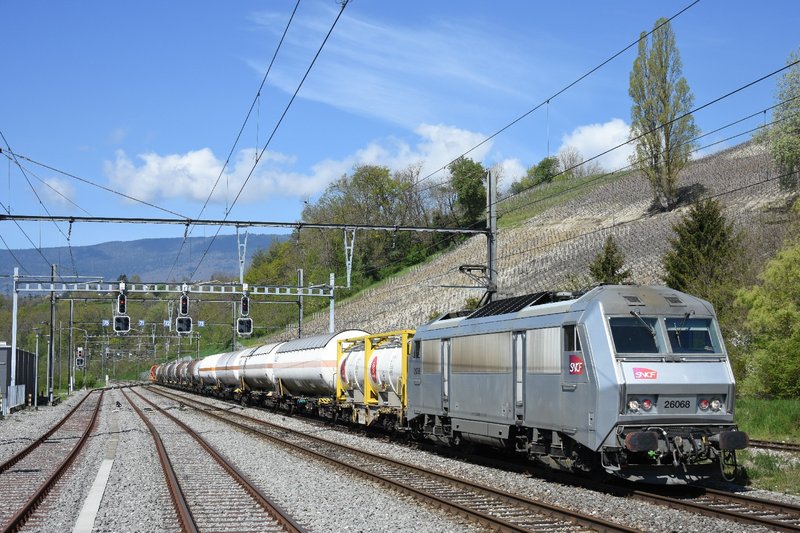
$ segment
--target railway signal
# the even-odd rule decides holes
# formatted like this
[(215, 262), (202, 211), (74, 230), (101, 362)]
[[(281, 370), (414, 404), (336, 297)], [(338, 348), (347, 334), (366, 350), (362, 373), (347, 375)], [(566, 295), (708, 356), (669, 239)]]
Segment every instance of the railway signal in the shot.
[(117, 314), (121, 315), (125, 315), (127, 314), (126, 310), (127, 306), (126, 296), (124, 293), (120, 293), (117, 298)]
[(117, 333), (126, 333), (130, 331), (130, 317), (122, 315), (114, 316), (114, 331)]
[(192, 331), (192, 318), (188, 316), (180, 316), (176, 318), (175, 325), (177, 333), (182, 334), (189, 335)]
[(253, 325), (252, 318), (246, 317), (238, 318), (237, 323), (237, 331), (238, 335), (243, 336), (248, 336), (252, 334)]
[(249, 298), (246, 294), (242, 296), (240, 303), (240, 315), (243, 317), (247, 317), (249, 314)]
[(180, 298), (179, 314), (184, 317), (188, 315), (189, 303), (189, 299), (187, 294), (183, 293)]

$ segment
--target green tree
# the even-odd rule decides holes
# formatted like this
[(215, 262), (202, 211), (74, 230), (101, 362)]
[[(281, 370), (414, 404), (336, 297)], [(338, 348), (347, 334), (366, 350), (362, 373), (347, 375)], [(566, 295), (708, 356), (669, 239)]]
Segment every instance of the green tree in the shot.
[(630, 76), (629, 94), (634, 102), (631, 111), (631, 139), (638, 138), (630, 162), (645, 174), (653, 188), (655, 200), (663, 209), (671, 210), (676, 206), (678, 175), (687, 163), (694, 144), (692, 140), (699, 132), (689, 111), (694, 101), (686, 79), (682, 76), (682, 66), (674, 35), (668, 21), (662, 17), (654, 24), (654, 30), (649, 38), (642, 32), (637, 55)]
[(526, 175), (520, 181), (512, 183), (510, 189), (513, 194), (517, 194), (523, 191), (543, 183), (550, 183), (559, 172), (560, 162), (558, 157), (553, 156), (543, 158), (539, 163), (528, 168)]
[(715, 291), (724, 286), (728, 286), (739, 268), (738, 258), (741, 257), (741, 237), (727, 221), (719, 203), (712, 199), (705, 199), (693, 204), (686, 215), (673, 227), (674, 235), (670, 240), (671, 248), (664, 257), (663, 264), (666, 274), (664, 280), (669, 287), (706, 298), (719, 305), (719, 298), (715, 298)]
[(772, 156), (782, 175), (780, 182), (784, 189), (795, 189), (800, 181), (800, 62), (800, 48), (790, 54), (787, 64), (797, 63), (785, 72), (778, 84), (776, 99), (777, 106), (773, 112), (774, 124), (769, 130), (767, 135)]
[(459, 208), (461, 224), (471, 225), (485, 218), (486, 202), (486, 190), (484, 184), (485, 169), (482, 164), (461, 156), (447, 167), (451, 174), (450, 182), (456, 195), (456, 203)]
[(729, 353), (737, 380), (746, 374), (746, 366), (743, 334), (744, 310), (734, 304), (740, 287), (750, 284), (754, 278), (752, 257), (748, 256), (743, 243), (744, 235), (734, 230), (732, 224), (728, 223), (719, 204), (712, 199), (698, 201), (690, 207), (688, 213), (673, 227), (674, 235), (670, 240), (671, 250), (664, 255), (663, 262), (665, 273), (664, 281), (669, 287), (686, 292), (710, 301), (715, 309), (723, 337), (728, 340)]
[(800, 233), (797, 221), (800, 220), (800, 201), (796, 201), (793, 209), (795, 223), (784, 246), (774, 258), (769, 261), (759, 276), (760, 282), (749, 289), (740, 290), (736, 302), (737, 306), (746, 310), (745, 328), (747, 374), (741, 382), (741, 391), (746, 394), (784, 398), (797, 398), (800, 394)]
[(619, 249), (612, 235), (609, 235), (606, 240), (602, 252), (598, 254), (590, 265), (589, 269), (592, 277), (595, 282), (610, 284), (619, 284), (630, 278), (631, 274), (630, 270), (623, 270), (624, 264), (624, 255)]

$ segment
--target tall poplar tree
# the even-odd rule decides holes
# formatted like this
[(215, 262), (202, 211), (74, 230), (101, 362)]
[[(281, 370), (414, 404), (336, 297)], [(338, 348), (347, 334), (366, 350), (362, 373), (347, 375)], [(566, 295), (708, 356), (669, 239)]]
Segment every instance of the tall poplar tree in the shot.
[(687, 163), (694, 144), (692, 140), (699, 132), (689, 111), (693, 103), (693, 96), (682, 73), (682, 65), (674, 34), (668, 21), (662, 17), (655, 23), (653, 33), (648, 37), (642, 32), (635, 61), (630, 76), (629, 94), (633, 101), (631, 112), (631, 138), (638, 138), (630, 162), (645, 174), (652, 186), (655, 199), (663, 209), (671, 210), (676, 206), (678, 174)]

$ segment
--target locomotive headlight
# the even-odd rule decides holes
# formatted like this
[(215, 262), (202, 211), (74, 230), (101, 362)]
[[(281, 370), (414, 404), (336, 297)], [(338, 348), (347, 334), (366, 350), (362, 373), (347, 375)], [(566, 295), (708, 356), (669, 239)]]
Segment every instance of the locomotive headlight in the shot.
[(642, 401), (642, 406), (645, 411), (650, 411), (652, 407), (653, 403), (651, 399), (646, 399)]
[(640, 406), (639, 401), (635, 399), (631, 399), (630, 401), (629, 399), (628, 405), (629, 411), (635, 412), (639, 411)]
[(721, 402), (720, 400), (715, 398), (710, 403), (712, 411), (719, 411), (721, 407)]
[(709, 407), (709, 400), (705, 399), (701, 399), (698, 403), (699, 408), (704, 411), (708, 409)]

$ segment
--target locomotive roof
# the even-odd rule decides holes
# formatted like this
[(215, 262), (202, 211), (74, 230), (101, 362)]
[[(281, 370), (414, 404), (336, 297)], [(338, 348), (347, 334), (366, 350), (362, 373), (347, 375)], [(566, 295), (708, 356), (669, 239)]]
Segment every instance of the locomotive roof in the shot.
[(539, 292), (521, 296), (508, 298), (494, 301), (476, 310), (466, 318), (466, 320), (504, 314), (515, 313), (529, 306), (538, 305), (571, 299), (577, 296), (573, 293), (560, 293), (549, 291), (545, 292)]
[(705, 302), (695, 297), (666, 287), (634, 285), (600, 285), (589, 291), (571, 292), (546, 291), (494, 301), (468, 314), (451, 313), (437, 319), (442, 320), (464, 317), (464, 322), (475, 319), (526, 312), (558, 306), (560, 302), (574, 309), (581, 301), (585, 307), (589, 300), (602, 299), (607, 311), (627, 313), (630, 309), (647, 305), (650, 309), (661, 308), (665, 311), (672, 309), (684, 309), (690, 306), (706, 306)]

